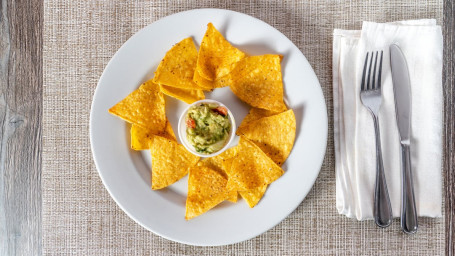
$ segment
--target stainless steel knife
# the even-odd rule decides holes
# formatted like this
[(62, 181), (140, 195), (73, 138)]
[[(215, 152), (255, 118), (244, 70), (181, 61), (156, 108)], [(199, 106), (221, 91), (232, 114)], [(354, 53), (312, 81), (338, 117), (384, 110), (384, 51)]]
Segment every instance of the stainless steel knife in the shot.
[(399, 46), (395, 44), (389, 46), (390, 54), (390, 62), (392, 74), (393, 87), (395, 100), (396, 116), (400, 139), (401, 149), (402, 186), (401, 195), (401, 228), (406, 233), (415, 233), (418, 228), (417, 214), (416, 210), (414, 193), (412, 175), (410, 153), (411, 117), (411, 87), (407, 63), (404, 55)]

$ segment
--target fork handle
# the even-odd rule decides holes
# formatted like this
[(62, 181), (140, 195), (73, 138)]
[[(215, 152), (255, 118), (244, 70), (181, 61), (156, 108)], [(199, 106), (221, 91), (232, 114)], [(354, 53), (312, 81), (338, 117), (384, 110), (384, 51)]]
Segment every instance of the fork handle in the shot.
[(376, 148), (376, 179), (374, 197), (374, 219), (377, 226), (384, 228), (389, 226), (392, 222), (393, 217), (391, 205), (389, 196), (387, 186), (384, 170), (382, 155), (381, 143), (380, 139), (379, 122), (378, 118), (374, 113), (373, 116), (375, 130)]
[(417, 214), (416, 209), (414, 193), (412, 177), (411, 165), (410, 154), (410, 146), (406, 144), (401, 144), (401, 149), (402, 155), (401, 159), (402, 165), (402, 196), (401, 215), (401, 219), (400, 223), (402, 229), (405, 233), (412, 234), (416, 232), (418, 228)]

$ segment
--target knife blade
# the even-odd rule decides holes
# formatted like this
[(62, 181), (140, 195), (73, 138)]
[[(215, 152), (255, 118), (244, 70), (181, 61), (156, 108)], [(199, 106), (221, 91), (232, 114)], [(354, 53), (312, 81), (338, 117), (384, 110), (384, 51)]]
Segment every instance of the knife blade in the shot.
[(401, 188), (401, 218), (400, 222), (402, 230), (406, 233), (411, 234), (416, 232), (418, 228), (417, 216), (413, 186), (411, 165), (410, 152), (411, 118), (411, 86), (408, 68), (404, 54), (398, 45), (394, 44), (389, 46), (390, 56), (390, 61), (394, 94), (395, 102), (396, 117), (400, 140), (401, 150), (402, 190)]

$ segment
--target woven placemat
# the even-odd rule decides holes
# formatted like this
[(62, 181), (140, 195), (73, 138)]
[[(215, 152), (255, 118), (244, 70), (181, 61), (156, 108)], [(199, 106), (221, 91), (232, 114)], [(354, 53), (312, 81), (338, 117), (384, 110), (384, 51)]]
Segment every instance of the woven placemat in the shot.
[[(43, 200), (43, 250), (45, 254), (56, 255), (290, 255), (442, 255), (444, 251), (444, 219), (420, 218), (420, 231), (412, 237), (399, 232), (399, 224), (397, 220), (387, 229), (378, 229), (372, 221), (359, 222), (337, 214), (335, 206), (335, 188), (333, 136), (332, 75), (332, 33), (334, 28), (351, 29), (360, 29), (362, 20), (382, 22), (422, 18), (436, 18), (441, 25), (442, 19), (442, 1), (435, 0), (363, 1), (267, 1), (257, 0), (234, 2), (184, 0), (173, 2), (163, 1), (93, 1), (47, 0), (44, 7), (45, 18), (44, 31), (44, 97), (42, 194)], [(224, 8), (245, 13), (267, 22), (282, 32), (298, 46), (315, 70), (324, 92), (329, 114), (329, 138), (325, 160), (320, 174), (311, 192), (299, 207), (287, 218), (273, 229), (251, 240), (229, 246), (213, 247), (197, 247), (184, 245), (169, 241), (153, 234), (131, 220), (114, 202), (102, 184), (93, 162), (89, 138), (89, 116), (92, 97), (102, 71), (112, 56), (126, 40), (143, 27), (167, 15), (195, 8)]]

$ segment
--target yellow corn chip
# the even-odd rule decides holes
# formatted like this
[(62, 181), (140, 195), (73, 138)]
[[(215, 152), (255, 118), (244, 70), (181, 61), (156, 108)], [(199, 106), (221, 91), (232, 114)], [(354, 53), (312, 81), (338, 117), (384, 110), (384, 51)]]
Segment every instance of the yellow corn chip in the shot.
[[(222, 168), (225, 172), (228, 178), (230, 177), (228, 176), (230, 176), (232, 172), (231, 173), (232, 162), (234, 161), (234, 157), (226, 159), (222, 162)], [(236, 148), (238, 148), (237, 146)]]
[(243, 191), (260, 187), (271, 183), (280, 177), (285, 172), (276, 164), (256, 145), (244, 137), (240, 137), (238, 152), (236, 155), (228, 172), (229, 179), (228, 180), (228, 189), (232, 190)]
[(193, 81), (203, 90), (212, 90), (216, 88), (219, 88), (224, 87), (229, 85), (225, 79), (218, 79), (214, 81), (210, 81), (206, 79), (199, 74), (198, 70), (197, 69), (194, 74)]
[(207, 26), (207, 30), (204, 36), (199, 50), (196, 69), (199, 73), (200, 76), (210, 81), (214, 81), (228, 74), (233, 68), (237, 62), (245, 57), (245, 53), (236, 48), (231, 45), (213, 25), (211, 22)]
[[(259, 202), (265, 192), (268, 185), (264, 185), (257, 188), (255, 188), (248, 190), (242, 191), (238, 191), (239, 194), (244, 198), (248, 205), (252, 208)], [(229, 158), (223, 162), (223, 168), (229, 172), (230, 172), (232, 164), (234, 158)], [(230, 189), (231, 193), (233, 193), (232, 189), (231, 191)], [(236, 196), (237, 198), (237, 194), (236, 192)]]
[(236, 155), (237, 151), (237, 147), (231, 147), (222, 153), (218, 155), (213, 157), (207, 158), (201, 161), (202, 162), (207, 166), (216, 171), (217, 171), (225, 177), (227, 178), (226, 170), (224, 168), (223, 163), (227, 160), (232, 158)]
[(131, 135), (131, 148), (134, 150), (143, 150), (150, 149), (151, 142), (153, 138), (154, 135), (149, 133), (148, 130), (145, 129), (133, 124), (130, 131)]
[(154, 136), (159, 136), (172, 140), (176, 141), (176, 138), (171, 125), (169, 121), (166, 121), (166, 123), (165, 130), (160, 132), (157, 134), (153, 134), (147, 130), (133, 124), (131, 128), (131, 148), (134, 150), (146, 150), (151, 148), (151, 144), (153, 141)]
[[(222, 165), (222, 169), (225, 173), (227, 177), (228, 177), (227, 173), (229, 172), (231, 167), (234, 156), (233, 157), (224, 159), (221, 163)], [(230, 189), (229, 187), (227, 188), (229, 195), (227, 200), (235, 203), (238, 201), (238, 191), (234, 189)], [(236, 148), (235, 146), (234, 148)]]
[(186, 150), (183, 145), (178, 144), (176, 141), (171, 140), (159, 136), (155, 136), (151, 147), (152, 165), (152, 190), (161, 189), (170, 185), (177, 181), (186, 175), (188, 171), (188, 168), (193, 166), (198, 162), (199, 158)]
[(270, 110), (276, 112), (281, 112), (287, 109), (283, 100), (283, 87), (280, 60), (280, 55), (266, 55), (247, 57), (239, 61), (234, 69), (226, 77), (221, 79), (223, 84), (229, 84), (231, 89), (235, 95), (245, 102), (254, 107)]
[(228, 190), (228, 196), (226, 200), (231, 202), (236, 203), (238, 200), (238, 192), (234, 190)]
[[(208, 159), (212, 159), (210, 158), (206, 158), (198, 163), (197, 165), (199, 166), (203, 166), (211, 169), (217, 172), (221, 175), (227, 180), (227, 176), (223, 169), (218, 168), (218, 164), (222, 164), (223, 163), (220, 163), (225, 161), (223, 160), (218, 159), (221, 161), (219, 163), (216, 159), (216, 162), (207, 161)], [(228, 194), (226, 200), (230, 201), (231, 202), (236, 203), (238, 199), (238, 194), (236, 190), (231, 190), (227, 191)]]
[(169, 121), (167, 119), (165, 129), (163, 133), (158, 134), (159, 136), (176, 141), (177, 141), (175, 134), (171, 125)]
[(173, 87), (194, 90), (201, 89), (193, 82), (193, 78), (197, 60), (197, 51), (193, 41), (191, 38), (186, 38), (174, 46), (168, 51), (155, 72), (154, 82), (158, 84), (162, 84)]
[[(292, 109), (291, 109), (282, 113), (267, 117), (266, 117), (250, 122), (247, 126), (240, 129), (238, 134), (247, 138), (254, 143), (276, 163), (281, 166), (289, 155), (293, 147), (295, 138), (296, 128), (296, 122), (294, 113)], [(265, 130), (264, 127), (268, 127)]]
[(205, 96), (202, 90), (186, 89), (168, 86), (164, 85), (160, 85), (160, 88), (161, 92), (171, 97), (178, 99), (187, 103), (190, 104), (196, 101), (200, 100), (205, 99)]
[(152, 133), (157, 133), (164, 130), (166, 122), (165, 107), (165, 103), (163, 95), (160, 91), (158, 85), (149, 80), (143, 84), (136, 90), (134, 91), (114, 106), (109, 109), (109, 113), (118, 116), (128, 122), (136, 125), (147, 130)]
[[(218, 172), (226, 178), (228, 177), (225, 169), (224, 168), (224, 163), (227, 161), (231, 160), (235, 155), (237, 151), (237, 147), (233, 147), (216, 156), (204, 159), (200, 163)], [(238, 196), (236, 189), (231, 191), (229, 191), (229, 196), (227, 200), (233, 202), (237, 202)]]
[[(204, 90), (211, 90), (215, 88), (216, 88), (215, 82), (214, 81), (210, 81), (206, 79), (200, 75), (198, 70), (196, 69), (195, 73), (194, 71), (193, 82), (196, 84), (201, 88)], [(221, 87), (223, 86), (218, 86)]]
[(244, 191), (239, 191), (239, 193), (242, 197), (246, 201), (250, 208), (252, 208), (260, 201), (264, 194), (266, 190), (268, 185), (264, 185), (250, 190)]
[(225, 200), (228, 196), (228, 192), (226, 190), (227, 180), (218, 172), (210, 168), (203, 165), (197, 165), (189, 169), (188, 190), (186, 205), (186, 212), (185, 219), (188, 220), (201, 215)]
[(242, 131), (246, 126), (253, 121), (255, 121), (264, 117), (271, 116), (277, 114), (277, 113), (272, 111), (258, 108), (251, 108), (249, 112), (242, 121), (236, 132), (237, 135), (240, 135)]

